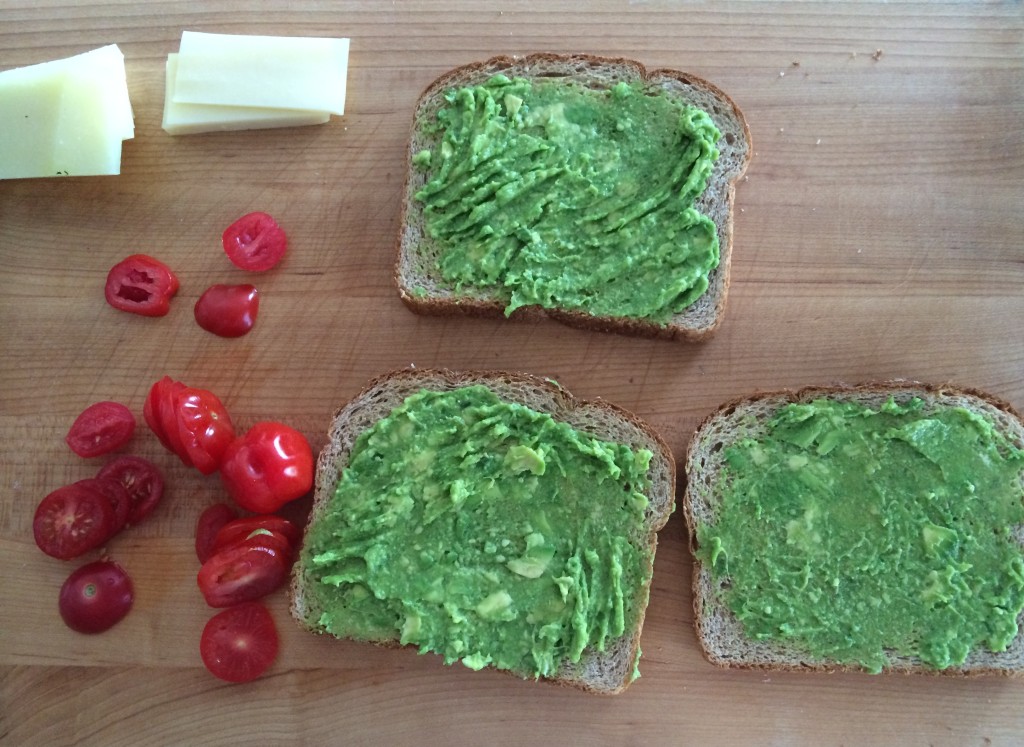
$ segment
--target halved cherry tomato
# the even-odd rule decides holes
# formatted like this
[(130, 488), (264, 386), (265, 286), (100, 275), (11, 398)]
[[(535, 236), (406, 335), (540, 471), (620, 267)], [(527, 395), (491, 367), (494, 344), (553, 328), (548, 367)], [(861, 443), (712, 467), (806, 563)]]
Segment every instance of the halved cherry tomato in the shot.
[(96, 457), (113, 451), (123, 446), (132, 438), (136, 425), (135, 417), (125, 405), (112, 401), (101, 401), (90, 406), (77, 416), (64, 439), (74, 453), (85, 458)]
[(200, 654), (205, 666), (216, 677), (231, 682), (246, 682), (261, 676), (270, 666), (276, 657), (279, 649), (279, 637), (271, 615), (263, 605), (257, 602), (249, 602), (234, 606), (215, 615), (205, 625), (200, 642)]
[(207, 603), (212, 607), (226, 607), (243, 602), (258, 599), (271, 593), (281, 587), (289, 576), (290, 558), (281, 552), (274, 542), (263, 540), (264, 535), (257, 534), (239, 543), (228, 547), (212, 555), (202, 566), (197, 576), (197, 583)]
[(170, 299), (179, 289), (179, 281), (171, 269), (161, 262), (147, 255), (135, 253), (118, 263), (109, 271), (105, 286), (105, 298), (110, 305), (120, 310), (147, 316), (162, 316), (168, 314)]
[(134, 598), (133, 585), (129, 576), (118, 564), (108, 560), (101, 560), (84, 565), (72, 573), (61, 587), (58, 604), (61, 617), (70, 628), (81, 633), (94, 634), (107, 630), (124, 618), (131, 608)]
[(283, 257), (287, 248), (287, 237), (273, 217), (263, 212), (254, 212), (241, 217), (229, 226), (222, 235), (222, 243), (229, 260), (241, 269), (251, 271), (265, 271), (276, 265)]
[(204, 474), (212, 474), (220, 467), (226, 450), (235, 438), (235, 433), (229, 414), (220, 400), (211, 392), (199, 388), (184, 387), (175, 397), (175, 411), (178, 427), (178, 433), (189, 461)]
[(212, 286), (201, 295), (194, 308), (194, 313), (197, 323), (205, 330), (217, 335), (230, 338), (243, 336), (251, 330), (255, 323), (259, 308), (259, 295), (255, 286), (246, 284), (238, 285), (217, 284)]
[(226, 525), (237, 518), (238, 514), (235, 508), (225, 503), (219, 503), (210, 506), (203, 511), (197, 521), (195, 537), (195, 545), (196, 553), (200, 563), (204, 563), (215, 553), (216, 539), (220, 530)]
[(58, 488), (43, 498), (36, 510), (33, 521), (33, 533), (37, 546), (46, 554), (59, 559), (66, 560), (79, 556), (99, 546), (112, 536), (116, 522), (114, 510), (109, 499), (93, 487), (78, 482)]
[(90, 487), (96, 490), (106, 497), (110, 503), (114, 514), (114, 520), (111, 530), (111, 536), (122, 530), (127, 523), (132, 507), (132, 499), (127, 489), (118, 479), (107, 476), (98, 476), (79, 481), (80, 485)]
[(130, 498), (130, 508), (127, 518), (127, 524), (135, 526), (148, 517), (161, 501), (164, 494), (164, 479), (158, 467), (150, 461), (141, 457), (130, 455), (125, 455), (116, 458), (104, 465), (97, 474), (98, 478), (116, 480), (125, 488)]
[(275, 422), (258, 422), (243, 435), (232, 442), (225, 452), (221, 466), (221, 476), (224, 486), (235, 501), (247, 510), (263, 514), (273, 513), (285, 504), (306, 494), (312, 486), (314, 473), (314, 460), (311, 448), (304, 435), (291, 427)]
[(216, 551), (241, 542), (257, 531), (263, 530), (278, 534), (285, 538), (289, 546), (294, 547), (301, 537), (301, 530), (292, 522), (282, 517), (271, 514), (237, 518), (223, 525), (214, 537), (213, 546)]

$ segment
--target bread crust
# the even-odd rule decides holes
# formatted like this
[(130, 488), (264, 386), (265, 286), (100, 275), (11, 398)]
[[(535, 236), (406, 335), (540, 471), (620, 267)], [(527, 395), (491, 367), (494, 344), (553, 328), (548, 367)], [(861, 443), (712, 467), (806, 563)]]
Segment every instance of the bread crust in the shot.
[[(636, 415), (604, 400), (580, 400), (553, 382), (528, 374), (503, 371), (460, 371), (409, 368), (389, 372), (370, 381), (357, 396), (336, 411), (328, 433), (328, 442), (318, 457), (313, 504), (306, 530), (323, 514), (358, 434), (386, 415), (410, 395), (424, 389), (442, 391), (482, 383), (504, 400), (519, 402), (598, 437), (652, 450), (650, 474), (652, 482), (642, 535), (631, 540), (643, 549), (646, 562), (646, 583), (633, 594), (638, 613), (636, 626), (610, 645), (605, 653), (588, 649), (579, 664), (564, 664), (555, 676), (540, 680), (596, 693), (615, 694), (628, 687), (639, 652), (639, 644), (649, 593), (658, 533), (674, 510), (676, 471), (673, 453), (658, 433)], [(289, 590), (291, 615), (301, 627), (309, 632), (324, 633), (317, 625), (318, 615), (305, 595), (306, 575), (300, 559), (294, 566)], [(397, 639), (374, 643), (389, 648), (402, 648)]]
[(698, 201), (698, 207), (715, 221), (719, 239), (720, 262), (709, 278), (709, 287), (703, 296), (664, 325), (643, 319), (592, 315), (582, 311), (531, 306), (517, 309), (507, 318), (518, 321), (550, 319), (574, 328), (639, 337), (698, 342), (709, 338), (717, 329), (724, 314), (730, 281), (736, 183), (745, 172), (753, 153), (750, 131), (742, 111), (724, 91), (698, 76), (667, 68), (648, 69), (638, 61), (620, 57), (603, 57), (594, 55), (537, 53), (523, 57), (499, 56), (450, 70), (431, 83), (419, 97), (413, 118), (394, 271), (394, 279), (402, 302), (413, 312), (421, 315), (505, 318), (505, 302), (493, 296), (463, 294), (435, 287), (422, 296), (413, 292), (426, 275), (420, 268), (414, 270), (414, 256), (422, 240), (422, 212), (413, 197), (419, 185), (412, 158), (421, 150), (417, 134), (420, 124), (443, 104), (443, 94), (452, 87), (479, 84), (498, 73), (526, 77), (576, 70), (580, 76), (612, 70), (615, 80), (640, 80), (690, 98), (712, 103), (704, 107), (724, 136), (719, 145), (721, 155), (704, 196)]
[[(727, 428), (730, 418), (766, 419), (786, 404), (807, 402), (824, 397), (867, 404), (881, 404), (891, 395), (900, 403), (916, 396), (925, 400), (927, 406), (966, 406), (995, 420), (999, 430), (1024, 449), (1024, 419), (1009, 403), (982, 390), (951, 384), (936, 384), (906, 380), (887, 380), (850, 385), (842, 384), (765, 391), (730, 400), (705, 417), (694, 432), (684, 458), (685, 484), (681, 504), (688, 530), (689, 544), (694, 563), (692, 581), (695, 628), (702, 653), (709, 662), (719, 667), (771, 671), (862, 672), (862, 667), (807, 656), (775, 641), (752, 641), (743, 636), (741, 624), (724, 605), (718, 602), (710, 569), (698, 559), (696, 529), (700, 516), (714, 516), (714, 509), (708, 502), (715, 478), (715, 469), (710, 465), (709, 450), (716, 451), (727, 442), (712, 437), (712, 430)], [(882, 670), (891, 673), (956, 677), (995, 675), (1014, 677), (1024, 675), (1024, 616), (1023, 612), (1018, 618), (1019, 633), (1006, 652), (972, 651), (964, 665), (938, 670), (927, 666), (916, 657), (890, 655), (890, 665)], [(1024, 537), (1018, 532), (1018, 539), (1024, 546)]]

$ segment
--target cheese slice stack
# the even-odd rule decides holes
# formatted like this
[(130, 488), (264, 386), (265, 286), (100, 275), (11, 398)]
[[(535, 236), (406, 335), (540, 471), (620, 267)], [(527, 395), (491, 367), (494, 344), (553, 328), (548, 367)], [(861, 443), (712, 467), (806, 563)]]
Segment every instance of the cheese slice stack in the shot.
[(127, 85), (123, 54), (115, 44), (72, 57), (0, 72), (0, 178), (22, 178), (64, 176), (113, 175), (120, 174), (122, 141), (134, 138), (134, 121)]
[(167, 61), (163, 129), (172, 135), (319, 124), (327, 122), (331, 114), (342, 115), (345, 107), (349, 45), (348, 38), (292, 37), (217, 34), (184, 31), (178, 53), (169, 54)]

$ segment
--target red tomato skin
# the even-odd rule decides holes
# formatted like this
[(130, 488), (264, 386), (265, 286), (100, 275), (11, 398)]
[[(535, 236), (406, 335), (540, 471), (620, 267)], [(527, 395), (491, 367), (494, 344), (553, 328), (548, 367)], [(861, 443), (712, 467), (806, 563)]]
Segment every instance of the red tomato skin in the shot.
[(242, 508), (260, 514), (273, 513), (287, 503), (306, 494), (312, 486), (315, 462), (310, 445), (302, 433), (286, 425), (275, 422), (257, 422), (245, 433), (230, 444), (225, 453), (221, 466), (221, 479), (227, 491)]
[(180, 437), (175, 409), (177, 393), (184, 389), (184, 384), (176, 381), (165, 375), (152, 385), (143, 409), (144, 419), (165, 448), (178, 456), (189, 467), (193, 466)]
[(258, 272), (269, 270), (282, 260), (287, 249), (287, 236), (272, 216), (263, 212), (253, 212), (239, 218), (222, 233), (222, 243), (229, 260), (236, 266), (244, 270)]
[(126, 526), (131, 510), (132, 498), (125, 486), (118, 479), (107, 476), (98, 475), (93, 478), (87, 478), (78, 482), (79, 485), (88, 486), (101, 493), (110, 503), (113, 510), (114, 518), (110, 536), (114, 536)]
[(170, 300), (179, 289), (179, 282), (173, 271), (166, 265), (150, 256), (142, 254), (136, 254), (128, 257), (113, 266), (107, 276), (104, 292), (107, 302), (116, 309), (145, 316), (155, 317), (167, 315), (170, 308)]
[(225, 681), (237, 683), (251, 681), (262, 675), (272, 664), (279, 651), (279, 637), (272, 617), (266, 607), (256, 601), (233, 606), (213, 616), (205, 626), (200, 639), (200, 654), (206, 668), (215, 676)]
[(197, 388), (185, 387), (176, 394), (174, 411), (185, 457), (202, 473), (208, 475), (218, 471), (228, 447), (235, 438), (235, 432), (229, 413), (221, 401), (211, 392)]
[(207, 507), (200, 515), (197, 521), (195, 536), (195, 546), (197, 557), (201, 563), (205, 563), (216, 551), (216, 539), (220, 530), (237, 518), (238, 514), (234, 507), (225, 503), (219, 503)]
[(245, 284), (235, 285), (217, 284), (207, 289), (198, 300), (194, 308), (195, 318), (199, 326), (205, 330), (221, 337), (232, 338), (243, 336), (253, 329), (258, 314), (260, 298), (256, 286)]
[(134, 526), (146, 519), (162, 501), (165, 489), (164, 478), (159, 468), (152, 461), (133, 455), (125, 455), (115, 458), (103, 466), (97, 474), (97, 478), (116, 480), (124, 487), (130, 498), (130, 508), (126, 521), (127, 525)]
[(38, 506), (33, 518), (33, 533), (36, 544), (46, 554), (64, 561), (75, 558), (99, 546), (112, 536), (116, 522), (114, 510), (109, 499), (93, 487), (77, 483), (60, 487), (45, 496)]
[(59, 596), (58, 605), (61, 616), (67, 626), (80, 633), (94, 634), (106, 631), (122, 620), (130, 610), (134, 600), (134, 591), (130, 576), (117, 564), (107, 559), (86, 564), (74, 571), (62, 585)]
[(296, 546), (301, 537), (301, 529), (292, 522), (282, 517), (270, 514), (237, 518), (222, 526), (214, 538), (213, 545), (216, 550), (220, 550), (243, 541), (256, 531), (265, 530), (278, 534), (284, 537), (290, 547)]
[(89, 406), (77, 416), (65, 437), (65, 441), (74, 453), (83, 458), (97, 457), (119, 449), (128, 443), (134, 434), (136, 423), (134, 415), (124, 404), (112, 401), (101, 401)]
[(261, 598), (277, 590), (287, 581), (290, 568), (290, 559), (281, 553), (274, 543), (262, 539), (261, 535), (256, 535), (240, 543), (226, 548), (212, 555), (201, 567), (197, 577), (197, 584), (208, 605), (215, 608), (221, 608)]

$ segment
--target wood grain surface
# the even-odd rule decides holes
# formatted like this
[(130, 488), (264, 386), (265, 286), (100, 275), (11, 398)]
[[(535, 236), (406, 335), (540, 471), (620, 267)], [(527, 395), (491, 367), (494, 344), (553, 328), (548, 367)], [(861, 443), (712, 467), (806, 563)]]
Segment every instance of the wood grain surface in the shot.
[[(282, 651), (269, 676), (231, 687), (209, 676), (198, 659), (198, 636), (209, 613), (196, 588), (193, 525), (202, 507), (224, 498), (217, 479), (184, 469), (143, 426), (130, 448), (165, 468), (169, 495), (151, 520), (117, 537), (107, 549), (134, 576), (138, 598), (130, 616), (104, 636), (81, 636), (65, 629), (56, 611), (57, 589), (73, 566), (40, 554), (30, 535), (34, 507), (55, 486), (93, 474), (97, 463), (72, 456), (62, 438), (76, 414), (93, 401), (116, 398), (139, 413), (148, 387), (163, 374), (218, 392), (241, 426), (269, 417), (295, 424), (319, 448), (332, 412), (376, 374), (409, 365), (522, 370), (554, 378), (580, 397), (609, 399), (650, 421), (680, 457), (696, 424), (720, 402), (759, 389), (900, 377), (981, 387), (1024, 410), (1024, 13), (1020, 2), (805, 3), (618, 1), (338, 1), (0, 0), (0, 70), (118, 43), (124, 53), (137, 128), (118, 177), (0, 181), (0, 743), (16, 745), (306, 744), (1019, 744), (1024, 737), (1024, 680), (723, 672), (704, 662), (691, 628), (690, 561), (679, 511), (663, 530), (644, 636), (640, 679), (619, 697), (601, 697), (443, 664), (435, 657), (318, 639), (290, 623), (283, 593), (269, 600), (282, 636)], [(421, 90), (447, 68), (492, 56), (536, 51), (620, 55), (696, 73), (729, 92), (748, 116), (756, 155), (738, 191), (731, 293), (724, 323), (711, 342), (693, 345), (585, 333), (554, 324), (418, 318), (403, 308), (390, 279), (412, 106)], [(352, 37), (347, 114), (316, 128), (170, 138), (161, 129), (164, 62), (184, 30)], [(250, 280), (225, 260), (219, 234), (235, 217), (257, 208), (273, 213), (291, 236), (291, 252), (281, 267), (257, 279), (263, 298), (257, 329), (243, 339), (217, 339), (194, 324), (191, 306), (208, 284)], [(107, 268), (135, 251), (155, 254), (179, 271), (182, 287), (169, 316), (154, 320), (116, 312), (102, 301)]]

